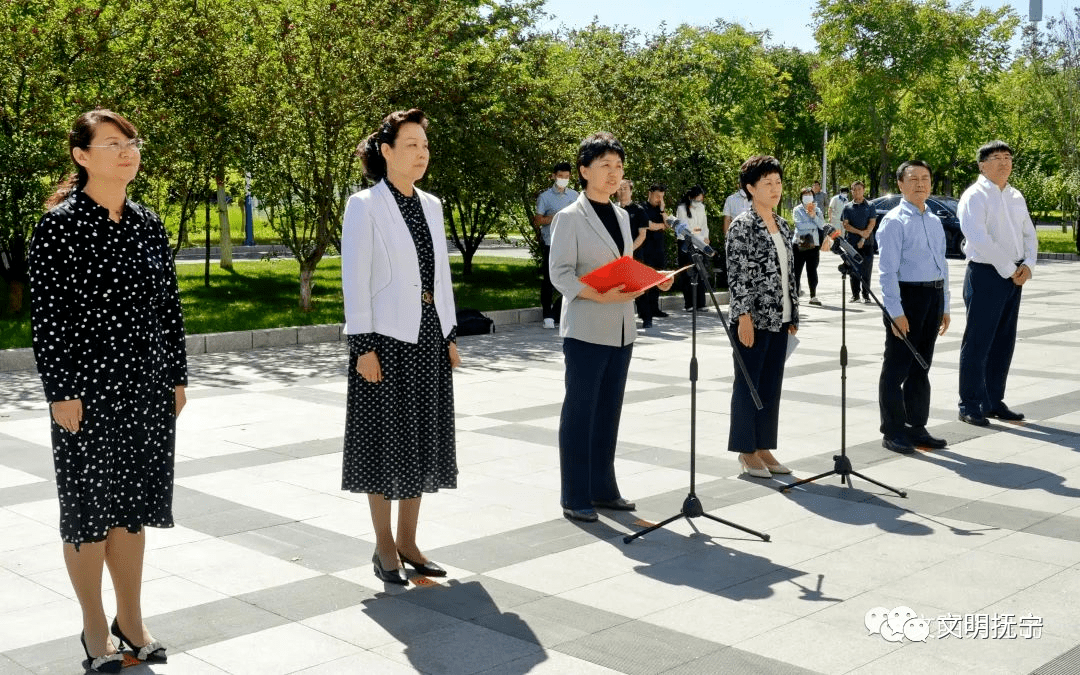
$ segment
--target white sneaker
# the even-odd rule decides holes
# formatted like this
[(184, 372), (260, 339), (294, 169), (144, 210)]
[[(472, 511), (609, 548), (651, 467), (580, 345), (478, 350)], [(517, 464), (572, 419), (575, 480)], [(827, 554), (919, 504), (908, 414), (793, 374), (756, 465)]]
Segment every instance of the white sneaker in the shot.
[(548, 329), (555, 329), (555, 324), (553, 318), (545, 318), (543, 321), (543, 328)]

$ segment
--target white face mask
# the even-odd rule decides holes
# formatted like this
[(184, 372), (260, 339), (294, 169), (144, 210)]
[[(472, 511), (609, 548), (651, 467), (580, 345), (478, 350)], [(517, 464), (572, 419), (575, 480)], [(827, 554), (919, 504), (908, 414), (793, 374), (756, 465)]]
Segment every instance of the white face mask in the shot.
[(697, 200), (693, 201), (691, 205), (693, 209), (703, 209), (704, 207), (703, 202), (701, 201), (695, 201)]
[(814, 201), (812, 196), (808, 195), (803, 195), (802, 198), (802, 203), (805, 205), (811, 204)]
[(555, 185), (560, 189), (564, 189), (568, 186), (569, 182), (569, 178), (557, 178), (555, 181)]

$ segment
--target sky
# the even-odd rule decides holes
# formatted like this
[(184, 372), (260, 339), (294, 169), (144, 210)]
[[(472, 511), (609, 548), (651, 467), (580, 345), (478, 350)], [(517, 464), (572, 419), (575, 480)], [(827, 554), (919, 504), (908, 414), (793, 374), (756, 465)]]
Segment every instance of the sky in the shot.
[[(699, 25), (711, 25), (716, 18), (741, 25), (755, 31), (768, 30), (771, 35), (770, 44), (793, 46), (805, 51), (816, 51), (816, 45), (810, 25), (818, 0), (547, 0), (544, 10), (555, 17), (543, 26), (552, 29), (560, 27), (579, 28), (589, 25), (596, 16), (600, 24), (610, 26), (625, 25), (646, 33), (655, 33), (661, 23), (666, 21), (669, 29), (684, 23)], [(1055, 16), (1080, 4), (1080, 0), (1042, 0), (1044, 18)], [(1010, 4), (1022, 18), (1028, 18), (1029, 0), (1006, 2), (999, 0), (974, 0), (976, 6), (994, 8)]]

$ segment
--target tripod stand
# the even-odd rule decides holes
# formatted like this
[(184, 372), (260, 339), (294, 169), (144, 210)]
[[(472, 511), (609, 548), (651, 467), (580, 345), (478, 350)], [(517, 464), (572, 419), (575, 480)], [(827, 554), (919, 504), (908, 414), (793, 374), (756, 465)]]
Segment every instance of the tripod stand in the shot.
[[(846, 300), (847, 274), (853, 274), (859, 278), (864, 289), (886, 316), (889, 316), (882, 304), (869, 288), (868, 280), (864, 278), (858, 268), (842, 249), (835, 249), (840, 255), (844, 263), (838, 268), (841, 273), (841, 338), (840, 364), (841, 368), (841, 431), (840, 454), (833, 456), (834, 466), (832, 470), (782, 486), (778, 490), (782, 493), (795, 487), (832, 475), (840, 475), (841, 485), (852, 486), (850, 477), (855, 476), (894, 493), (901, 497), (906, 497), (906, 492), (877, 481), (853, 470), (851, 463), (846, 454), (846, 373), (848, 358), (846, 339)], [(911, 350), (920, 366), (924, 368), (929, 368), (925, 361), (906, 337), (902, 336), (904, 341)]]
[[(704, 512), (702, 505), (695, 492), (696, 468), (696, 386), (698, 374), (698, 366), (696, 354), (697, 316), (697, 283), (704, 283), (708, 295), (712, 301), (730, 341), (734, 339), (726, 323), (713, 289), (707, 278), (707, 273), (702, 260), (702, 253), (695, 248), (691, 248), (694, 266), (689, 270), (693, 301), (692, 308), (692, 351), (690, 365), (691, 401), (690, 410), (690, 481), (689, 492), (683, 503), (680, 511), (674, 515), (643, 530), (623, 537), (623, 542), (629, 544), (634, 540), (681, 518), (689, 519), (703, 517), (756, 536), (767, 542), (771, 536)], [(761, 410), (762, 404), (755, 388), (750, 379), (738, 350), (732, 341), (734, 356), (743, 376), (746, 380), (757, 408)]]

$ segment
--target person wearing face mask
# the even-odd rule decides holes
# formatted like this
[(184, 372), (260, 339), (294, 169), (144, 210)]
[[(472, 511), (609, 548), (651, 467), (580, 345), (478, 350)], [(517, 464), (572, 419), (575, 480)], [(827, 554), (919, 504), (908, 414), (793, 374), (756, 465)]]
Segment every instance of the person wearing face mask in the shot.
[[(684, 194), (676, 209), (676, 218), (688, 224), (691, 232), (708, 245), (710, 242), (706, 211), (703, 203), (705, 194), (704, 189), (699, 185), (694, 185)], [(684, 274), (681, 278), (681, 282), (684, 301), (684, 310), (692, 310), (694, 306), (694, 293), (689, 274)], [(703, 283), (698, 283), (697, 288), (697, 300), (696, 307), (702, 311), (707, 311), (705, 296), (705, 288)], [(690, 251), (683, 251), (681, 245), (679, 251), (678, 264), (680, 268), (693, 263)]]
[(815, 202), (811, 188), (807, 187), (801, 191), (801, 204), (795, 207), (792, 214), (795, 222), (795, 231), (792, 241), (795, 261), (794, 270), (795, 283), (799, 295), (802, 296), (801, 283), (802, 269), (806, 267), (806, 274), (809, 286), (810, 298), (809, 303), (820, 307), (822, 303), (816, 298), (816, 290), (818, 282), (817, 268), (819, 263), (820, 247), (824, 239), (824, 221), (822, 215)]
[(550, 276), (551, 224), (555, 214), (576, 201), (579, 193), (569, 187), (570, 175), (572, 167), (569, 162), (561, 162), (553, 165), (551, 178), (553, 182), (552, 187), (540, 193), (537, 199), (536, 212), (532, 222), (538, 233), (542, 257), (541, 305), (544, 328), (554, 329), (559, 309), (554, 302), (554, 289)]
[(846, 186), (842, 186), (837, 194), (830, 200), (826, 215), (826, 219), (833, 228), (841, 232), (843, 231), (842, 220), (842, 212), (849, 199), (849, 188)]

